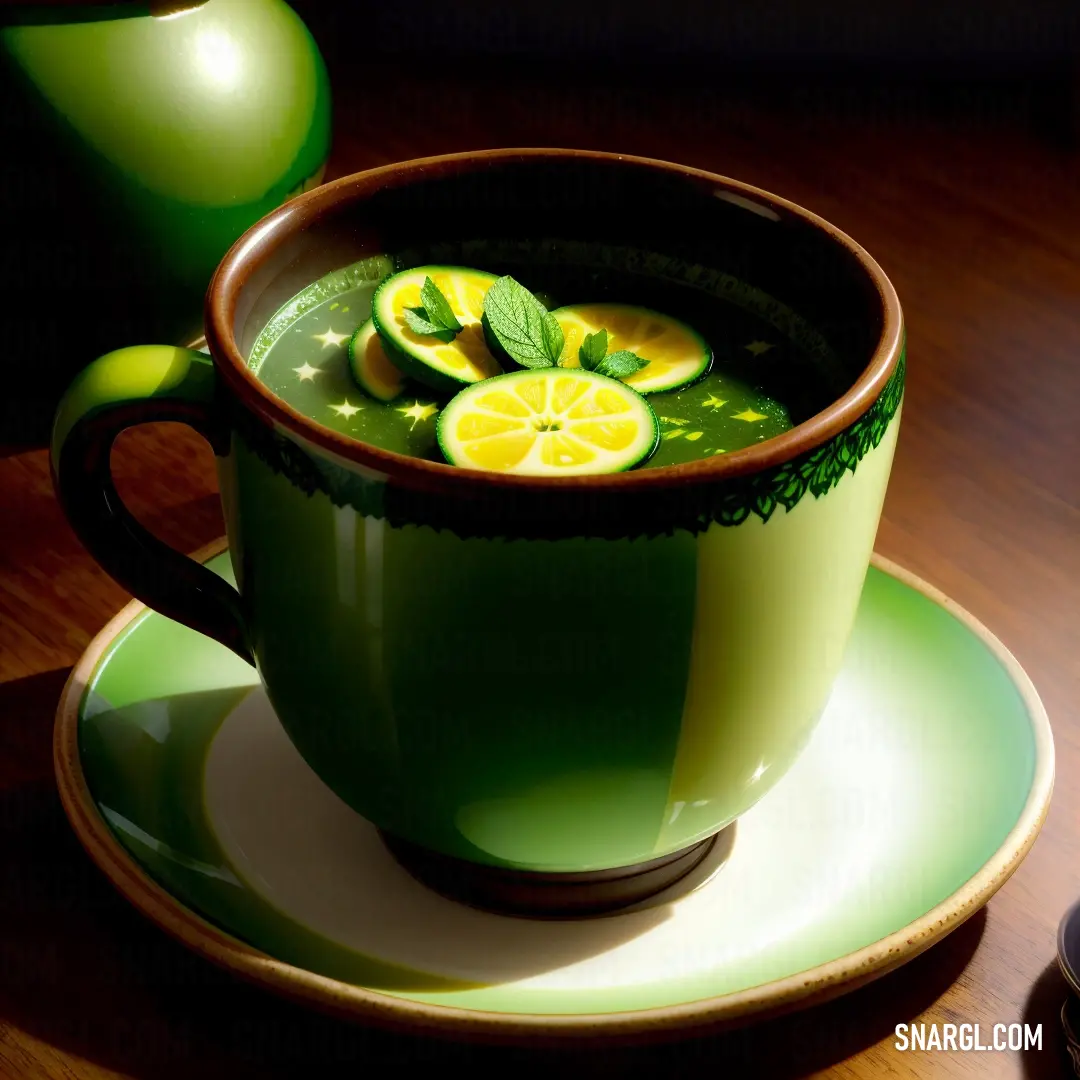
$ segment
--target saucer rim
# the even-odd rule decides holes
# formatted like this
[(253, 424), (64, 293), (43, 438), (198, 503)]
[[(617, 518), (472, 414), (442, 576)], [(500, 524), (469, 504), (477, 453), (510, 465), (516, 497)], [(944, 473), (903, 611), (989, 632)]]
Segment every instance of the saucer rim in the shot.
[[(512, 1044), (617, 1040), (623, 1044), (658, 1041), (692, 1031), (721, 1031), (820, 1004), (861, 987), (912, 960), (979, 911), (1013, 874), (1033, 846), (1046, 818), (1054, 787), (1055, 749), (1047, 712), (1027, 673), (1003, 643), (966, 609), (912, 572), (875, 552), (870, 565), (926, 596), (956, 618), (985, 644), (1017, 688), (1033, 732), (1036, 762), (1027, 798), (1016, 822), (997, 850), (964, 885), (916, 920), (873, 943), (809, 969), (733, 993), (647, 1009), (585, 1014), (502, 1013), (413, 1001), (320, 975), (280, 960), (249, 945), (202, 918), (152, 879), (121, 845), (98, 810), (83, 773), (78, 746), (78, 727), (84, 694), (108, 648), (148, 607), (136, 599), (127, 604), (96, 634), (67, 678), (57, 709), (53, 737), (53, 762), (61, 804), (81, 845), (113, 886), (145, 917), (185, 947), (236, 976), (293, 1001), (345, 1019), (363, 1020), (401, 1032), (424, 1032), (461, 1041)], [(204, 563), (229, 549), (226, 536), (199, 549), (191, 558)]]

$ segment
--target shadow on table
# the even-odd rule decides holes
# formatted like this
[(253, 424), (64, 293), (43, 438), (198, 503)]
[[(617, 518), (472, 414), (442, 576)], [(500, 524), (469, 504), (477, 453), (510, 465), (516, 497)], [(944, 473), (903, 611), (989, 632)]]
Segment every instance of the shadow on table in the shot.
[(45, 448), (47, 444), (44, 438), (35, 441), (19, 440), (12, 440), (4, 431), (0, 429), (0, 460), (20, 454)]
[(195, 957), (137, 915), (113, 890), (82, 851), (66, 823), (53, 783), (50, 750), (53, 712), (67, 672), (57, 671), (0, 685), (0, 1030), (7, 1029), (2, 1042), (17, 1044), (20, 1030), (54, 1048), (134, 1077), (159, 1080), (199, 1077), (262, 1078), (336, 1074), (340, 1065), (444, 1067), (457, 1062), (476, 1075), (558, 1073), (567, 1076), (687, 1075), (703, 1066), (741, 1076), (798, 1077), (814, 1073), (888, 1037), (897, 1023), (913, 1019), (944, 993), (964, 969), (977, 948), (986, 922), (982, 911), (931, 950), (885, 978), (825, 1005), (732, 1032), (646, 1047), (603, 1045), (585, 1050), (490, 1048), (384, 1033), (310, 1013), (246, 985)]
[(1032, 1027), (1042, 1025), (1042, 1049), (1027, 1049), (1022, 1052), (1023, 1074), (1026, 1080), (1054, 1080), (1073, 1075), (1060, 1018), (1061, 1009), (1070, 991), (1055, 960), (1045, 968), (1033, 985), (1024, 1006), (1021, 1022)]

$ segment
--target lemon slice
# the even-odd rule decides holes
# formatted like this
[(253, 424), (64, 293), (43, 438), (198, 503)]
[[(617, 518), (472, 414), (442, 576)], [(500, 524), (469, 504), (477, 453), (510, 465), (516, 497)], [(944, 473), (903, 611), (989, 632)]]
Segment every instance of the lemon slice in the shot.
[[(401, 371), (435, 390), (449, 393), (501, 373), (501, 367), (488, 348), (481, 325), (484, 297), (497, 276), (473, 269), (445, 266), (423, 266), (392, 275), (377, 288), (372, 300), (372, 320), (389, 358)], [(462, 328), (451, 341), (415, 333), (406, 322), (404, 312), (410, 308), (422, 309), (421, 290), (428, 276), (447, 299)]]
[(629, 305), (596, 303), (565, 306), (552, 312), (563, 331), (565, 341), (561, 364), (570, 368), (579, 367), (578, 349), (587, 335), (605, 328), (608, 333), (608, 353), (629, 350), (649, 362), (647, 366), (621, 380), (642, 394), (684, 388), (706, 375), (713, 361), (712, 349), (696, 331), (674, 318), (648, 309)]
[(516, 371), (461, 390), (442, 411), (437, 422), (437, 437), (445, 458), (456, 466), (522, 475), (561, 476), (623, 472), (649, 457), (659, 442), (659, 425), (653, 410), (641, 395), (618, 381), (581, 369), (548, 368)]
[(350, 370), (357, 383), (366, 394), (380, 402), (391, 402), (403, 393), (406, 380), (399, 368), (389, 359), (375, 330), (373, 320), (369, 319), (357, 328), (348, 344), (348, 355)]

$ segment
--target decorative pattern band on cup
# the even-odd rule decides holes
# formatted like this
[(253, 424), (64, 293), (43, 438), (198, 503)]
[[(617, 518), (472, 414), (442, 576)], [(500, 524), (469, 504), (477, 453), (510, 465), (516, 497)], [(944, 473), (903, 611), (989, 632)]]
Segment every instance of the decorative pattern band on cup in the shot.
[(478, 489), (470, 495), (410, 487), (392, 478), (366, 476), (307, 449), (271, 428), (241, 406), (233, 406), (230, 422), (240, 441), (266, 465), (309, 496), (321, 491), (338, 507), (350, 506), (363, 516), (384, 520), (391, 526), (422, 525), (451, 532), (460, 538), (543, 539), (595, 538), (620, 539), (666, 535), (682, 530), (696, 535), (714, 525), (737, 526), (754, 514), (766, 523), (780, 506), (789, 511), (808, 495), (820, 499), (881, 442), (902, 400), (906, 356), (903, 352), (881, 394), (860, 418), (827, 442), (776, 467), (745, 476), (632, 491), (598, 491), (572, 486), (524, 491)]

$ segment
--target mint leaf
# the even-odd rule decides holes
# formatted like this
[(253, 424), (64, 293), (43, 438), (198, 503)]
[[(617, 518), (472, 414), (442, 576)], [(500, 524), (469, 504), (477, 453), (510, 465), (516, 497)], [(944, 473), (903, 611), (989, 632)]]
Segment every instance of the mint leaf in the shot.
[(581, 368), (615, 379), (621, 379), (647, 366), (648, 361), (627, 350), (621, 350), (605, 356), (608, 344), (608, 335), (605, 328), (585, 337), (578, 351), (578, 357)]
[(563, 348), (563, 334), (557, 322), (531, 293), (510, 276), (504, 276), (494, 282), (485, 294), (484, 311), (489, 329), (509, 356), (523, 368), (539, 368), (555, 366)]
[(608, 337), (606, 329), (602, 329), (585, 337), (578, 351), (579, 364), (584, 370), (595, 371), (603, 360), (606, 354), (608, 342)]
[(406, 324), (414, 333), (424, 336), (433, 336), (446, 343), (453, 341), (455, 337), (463, 328), (453, 312), (448, 301), (429, 276), (420, 290), (423, 307), (406, 308), (403, 313)]
[(627, 350), (622, 350), (603, 358), (594, 370), (598, 373), (614, 379), (621, 379), (632, 374), (648, 365), (648, 361)]
[(424, 307), (428, 321), (432, 323), (442, 330), (452, 331), (456, 334), (463, 329), (461, 324), (456, 317), (448, 301), (430, 277), (427, 277), (421, 291), (421, 301)]
[(432, 323), (425, 318), (426, 314), (423, 308), (406, 308), (403, 312), (403, 317), (408, 325), (415, 333), (427, 335), (439, 332), (442, 328)]
[(542, 334), (545, 351), (550, 360), (552, 365), (557, 364), (562, 352), (564, 344), (564, 334), (557, 320), (552, 314), (545, 312), (542, 327)]
[(424, 317), (425, 309), (418, 309), (406, 308), (403, 312), (403, 316), (408, 326), (414, 333), (424, 336), (434, 336), (447, 343), (453, 340), (455, 332), (447, 328), (433, 323)]

